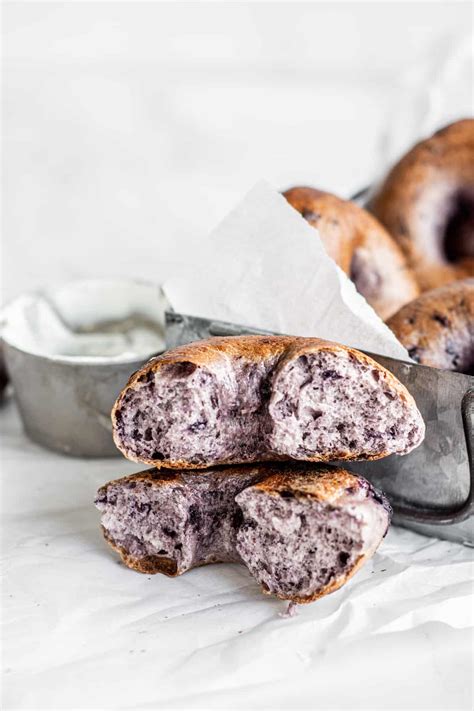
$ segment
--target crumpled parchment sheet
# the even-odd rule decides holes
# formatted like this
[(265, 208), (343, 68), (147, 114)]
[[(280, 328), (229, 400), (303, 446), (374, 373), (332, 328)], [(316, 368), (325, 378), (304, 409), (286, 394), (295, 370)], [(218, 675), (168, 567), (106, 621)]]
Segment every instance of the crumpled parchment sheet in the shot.
[(238, 709), (469, 709), (472, 701), (472, 659), (473, 575), (472, 550), (393, 527), (376, 555), (344, 588), (312, 605), (300, 606), (296, 618), (281, 619), (286, 604), (263, 595), (241, 565), (216, 565), (197, 569), (177, 579), (140, 575), (123, 567), (101, 538), (99, 515), (92, 503), (96, 489), (106, 480), (140, 469), (123, 459), (80, 460), (63, 457), (35, 446), (24, 438), (13, 401), (0, 411), (2, 434), (2, 506), (3, 628), (3, 709)]

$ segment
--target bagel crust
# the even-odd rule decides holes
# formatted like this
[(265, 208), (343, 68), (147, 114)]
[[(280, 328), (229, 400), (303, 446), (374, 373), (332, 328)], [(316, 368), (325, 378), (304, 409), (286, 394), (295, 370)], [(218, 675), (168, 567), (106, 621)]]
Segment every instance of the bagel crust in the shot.
[(243, 336), (210, 339), (179, 347), (153, 359), (134, 375), (120, 395), (112, 411), (113, 432), (116, 445), (128, 459), (167, 468), (204, 468), (215, 465), (270, 460), (330, 461), (380, 458), (392, 453), (404, 454), (420, 444), (424, 435), (424, 423), (412, 397), (403, 385), (388, 371), (369, 357), (353, 349), (318, 339), (280, 336)]
[(413, 147), (392, 169), (370, 201), (368, 207), (386, 228), (402, 249), (423, 291), (431, 289), (456, 280), (474, 276), (474, 119), (465, 119), (449, 125)]
[(386, 498), (362, 477), (339, 468), (322, 465), (269, 463), (226, 468), (220, 467), (204, 471), (165, 472), (154, 469), (110, 482), (99, 489), (95, 504), (101, 512), (102, 529), (106, 540), (119, 554), (127, 567), (145, 574), (162, 573), (172, 578), (193, 568), (211, 563), (232, 562), (244, 564), (266, 593), (298, 603), (309, 603), (341, 587), (374, 553), (388, 530), (392, 510)]
[(385, 320), (406, 303), (419, 296), (419, 288), (414, 275), (407, 265), (405, 257), (399, 247), (379, 221), (368, 212), (351, 201), (343, 200), (329, 193), (307, 187), (294, 187), (283, 193), (286, 199), (318, 232), (329, 255), (353, 281), (357, 289), (380, 316)]
[(404, 307), (387, 322), (388, 325), (415, 361), (428, 366), (474, 375), (474, 278), (451, 283), (424, 293), (420, 297)]

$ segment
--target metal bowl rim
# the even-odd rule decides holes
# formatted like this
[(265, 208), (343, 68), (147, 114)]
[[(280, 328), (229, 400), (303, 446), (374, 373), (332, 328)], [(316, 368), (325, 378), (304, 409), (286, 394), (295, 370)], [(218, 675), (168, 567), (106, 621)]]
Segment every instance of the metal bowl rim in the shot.
[[(16, 300), (28, 296), (32, 297), (41, 294), (41, 289), (37, 288), (23, 292), (10, 300), (0, 308), (0, 344), (4, 344), (27, 356), (48, 362), (58, 363), (80, 367), (108, 367), (115, 365), (142, 364), (165, 351), (166, 347), (157, 352), (143, 353), (139, 358), (135, 357), (125, 358), (119, 355), (113, 357), (107, 356), (69, 356), (58, 354), (43, 354), (23, 348), (12, 342), (1, 333), (1, 318), (8, 308), (14, 304)], [(130, 284), (148, 286), (160, 291), (160, 285), (145, 279), (113, 277), (100, 278), (93, 278), (75, 279), (58, 283), (54, 287), (59, 289), (73, 284), (77, 285), (93, 283), (100, 284)], [(166, 309), (166, 305), (163, 310), (163, 319)], [(165, 338), (165, 326), (164, 328), (163, 341)]]

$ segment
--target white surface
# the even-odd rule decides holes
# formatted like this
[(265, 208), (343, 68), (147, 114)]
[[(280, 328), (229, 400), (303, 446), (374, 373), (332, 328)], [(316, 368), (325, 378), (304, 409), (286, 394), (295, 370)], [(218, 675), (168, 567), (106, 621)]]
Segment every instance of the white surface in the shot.
[(314, 230), (271, 185), (261, 180), (233, 209), (202, 243), (200, 252), (190, 269), (181, 269), (181, 275), (168, 278), (163, 287), (170, 304), (179, 313), (236, 323), (282, 334), (319, 337), (378, 354), (408, 360), (408, 354), (388, 328), (355, 289), (353, 284), (328, 255), (321, 240)]
[[(261, 175), (280, 187), (307, 182), (346, 195), (371, 181), (387, 149), (381, 141), (394, 105), (405, 120), (399, 92), (406, 69), (411, 75), (429, 56), (436, 58), (473, 24), (470, 3), (185, 4), (133, 3), (12, 3), (5, 7), (3, 29), (5, 36), (3, 194), (3, 298), (11, 298), (24, 290), (74, 278), (127, 275), (162, 281), (197, 254), (202, 239)], [(118, 564), (101, 539), (92, 499), (99, 484), (138, 468), (124, 460), (84, 461), (65, 458), (36, 447), (24, 437), (13, 402), (0, 409), (3, 529), (3, 709), (193, 708), (468, 709), (472, 708), (472, 551), (393, 528), (376, 557), (344, 589), (301, 611), (296, 619), (280, 620), (281, 603), (262, 596), (242, 567), (225, 565), (196, 570), (178, 580), (137, 575)], [(421, 127), (416, 117), (409, 130)]]
[(180, 708), (221, 709), (399, 709), (470, 709), (472, 705), (472, 551), (455, 544), (431, 540), (400, 529), (392, 529), (376, 555), (346, 587), (314, 604), (301, 608), (296, 618), (280, 619), (285, 604), (262, 595), (242, 566), (220, 565), (196, 569), (178, 579), (140, 575), (119, 565), (100, 537), (97, 512), (91, 503), (98, 487), (105, 481), (138, 468), (122, 460), (86, 461), (67, 459), (41, 449), (24, 439), (12, 402), (0, 412), (3, 441), (3, 546), (7, 579), (3, 587), (4, 599), (4, 709), (169, 709)]

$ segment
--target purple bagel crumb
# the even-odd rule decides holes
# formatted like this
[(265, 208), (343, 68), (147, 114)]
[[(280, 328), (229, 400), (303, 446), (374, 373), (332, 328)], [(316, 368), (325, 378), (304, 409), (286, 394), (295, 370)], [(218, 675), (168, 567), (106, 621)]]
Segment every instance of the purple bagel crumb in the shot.
[(387, 532), (391, 517), (391, 508), (384, 496), (378, 494), (367, 481), (359, 476), (357, 485), (346, 491), (347, 499), (343, 506), (336, 506), (305, 496), (290, 497), (274, 495), (255, 486), (248, 487), (237, 496), (237, 502), (243, 512), (243, 522), (237, 534), (237, 550), (251, 573), (267, 591), (285, 598), (298, 598), (309, 599), (348, 575), (362, 556), (371, 555)]
[[(169, 475), (169, 481), (160, 486), (151, 486), (148, 481), (124, 479), (100, 490), (95, 500), (96, 505), (102, 514), (101, 524), (117, 546), (124, 548), (129, 555), (138, 558), (149, 556), (162, 556), (175, 560), (177, 573), (213, 559), (228, 561), (241, 560), (235, 549), (235, 537), (242, 515), (235, 502), (235, 496), (245, 487), (262, 477), (250, 469), (236, 477), (215, 470), (204, 475), (184, 471), (177, 480), (176, 475)], [(163, 479), (164, 472), (160, 471), (159, 480)]]
[[(263, 487), (267, 473), (260, 468), (242, 467), (235, 474), (222, 467), (205, 472), (159, 473), (157, 485), (139, 475), (114, 482), (99, 490), (95, 504), (102, 514), (101, 522), (109, 540), (133, 559), (162, 558), (173, 564), (173, 574), (178, 574), (203, 563), (222, 561), (243, 562), (257, 580), (267, 591), (289, 599), (295, 597), (310, 598), (349, 573), (362, 555), (370, 555), (381, 541), (389, 525), (391, 511), (387, 500), (362, 477), (358, 477), (355, 484), (340, 491), (337, 505), (288, 489), (268, 490)], [(307, 477), (317, 476), (317, 470)], [(277, 464), (272, 471), (280, 470)]]
[(290, 360), (279, 366), (275, 357), (256, 363), (240, 358), (204, 367), (185, 362), (165, 365), (150, 377), (150, 373), (125, 393), (115, 414), (115, 434), (128, 455), (146, 461), (184, 461), (196, 465), (224, 462), (243, 462), (283, 457), (303, 460), (318, 456), (336, 460), (344, 453), (359, 459), (393, 453), (405, 454), (419, 444), (423, 436), (424, 426), (418, 411), (403, 399), (377, 369), (358, 361), (348, 352), (319, 351)]
[(254, 577), (270, 592), (284, 596), (300, 595), (306, 597), (323, 588), (336, 578), (347, 573), (354, 565), (362, 550), (363, 545), (360, 522), (345, 511), (333, 509), (317, 501), (292, 499), (283, 500), (279, 497), (271, 497), (261, 492), (250, 489), (239, 494), (238, 501), (244, 511), (244, 521), (238, 532), (237, 549)]

